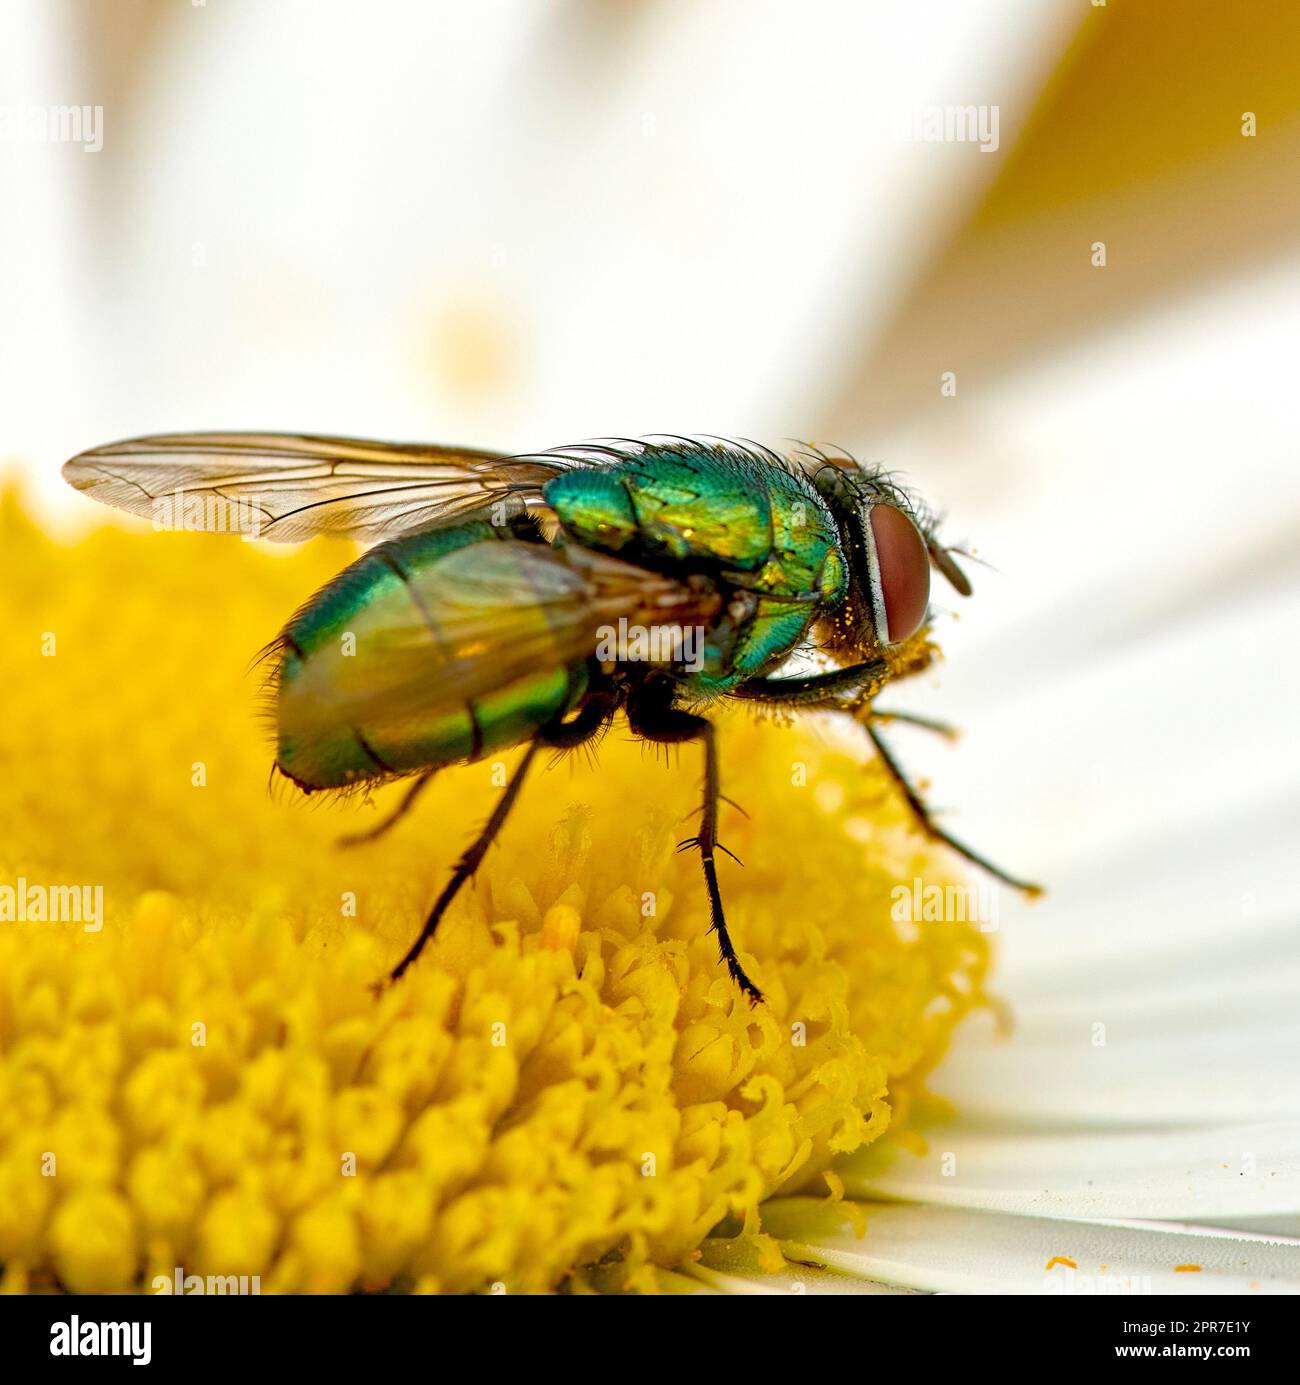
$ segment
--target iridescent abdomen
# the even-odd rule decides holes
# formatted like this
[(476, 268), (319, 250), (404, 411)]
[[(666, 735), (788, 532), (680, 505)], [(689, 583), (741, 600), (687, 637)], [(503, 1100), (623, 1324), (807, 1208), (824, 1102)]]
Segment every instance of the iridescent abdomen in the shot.
[(508, 531), (479, 521), (403, 537), (369, 551), (313, 597), (282, 632), (277, 687), (278, 767), (304, 789), (337, 788), (390, 775), (477, 759), (529, 739), (537, 729), (572, 707), (585, 689), (587, 667), (550, 649), (549, 622), (567, 601), (577, 608), (587, 601), (583, 583), (547, 546), (514, 541)]

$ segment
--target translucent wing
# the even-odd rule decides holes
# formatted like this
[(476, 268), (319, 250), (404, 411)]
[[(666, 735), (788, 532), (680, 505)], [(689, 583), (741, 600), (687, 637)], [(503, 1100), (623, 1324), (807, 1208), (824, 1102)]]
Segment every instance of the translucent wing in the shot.
[(65, 464), (62, 475), (77, 489), (102, 502), (152, 520), (158, 528), (226, 532), (290, 542), (325, 533), (368, 541), (475, 513), (500, 502), (517, 509), (537, 502), (544, 482), (576, 462), (567, 458), (511, 457), (494, 452), (416, 444), (392, 444), (329, 436), (241, 433), (154, 434), (85, 451)]

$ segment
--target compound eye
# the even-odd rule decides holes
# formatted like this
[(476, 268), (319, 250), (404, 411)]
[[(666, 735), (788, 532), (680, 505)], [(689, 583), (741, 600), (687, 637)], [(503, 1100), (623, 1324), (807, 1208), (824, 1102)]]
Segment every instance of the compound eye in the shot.
[(915, 633), (923, 624), (928, 606), (930, 583), (930, 566), (927, 546), (917, 527), (903, 511), (892, 505), (876, 504), (870, 512), (870, 525), (874, 548), (872, 594), (879, 635), (887, 643), (898, 643)]

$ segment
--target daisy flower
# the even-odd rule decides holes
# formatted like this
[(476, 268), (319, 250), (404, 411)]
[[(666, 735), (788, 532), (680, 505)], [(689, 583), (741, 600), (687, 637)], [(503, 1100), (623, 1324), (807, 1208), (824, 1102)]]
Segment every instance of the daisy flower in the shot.
[(538, 781), (421, 964), (377, 1000), (370, 989), (417, 932), (437, 882), (500, 790), (501, 760), (439, 776), (408, 820), (379, 844), (340, 853), (333, 840), (376, 808), (276, 801), (266, 790), (268, 754), (246, 668), (269, 623), (338, 565), (340, 545), (313, 547), (284, 562), (235, 541), (101, 531), (68, 548), (41, 537), (10, 496), (4, 508), (3, 640), (14, 679), (1, 739), (5, 767), (0, 823), (0, 1257), (9, 1289), (167, 1290), (184, 1275), (246, 1278), (265, 1291), (653, 1289), (721, 1225), (765, 1265), (783, 1261), (760, 1227), (759, 1206), (780, 1189), (841, 1198), (834, 1162), (907, 1119), (959, 1019), (983, 1001), (988, 944), (974, 921), (930, 930), (895, 926), (894, 879), (935, 866), (880, 769), (827, 740), (743, 718), (726, 725), (727, 795), (754, 811), (726, 810), (725, 841), (749, 866), (723, 872), (742, 953), (769, 1000), (753, 1009), (720, 968), (696, 861), (676, 853), (697, 796), (697, 766), (659, 762), (625, 734), (607, 738), (595, 763), (567, 760)]
[[(0, 140), (5, 183), (27, 214), (0, 221), (0, 308), (23, 327), (0, 344), (6, 451), (24, 466), (24, 501), (5, 500), (1, 638), (10, 679), (0, 731), (0, 885), (102, 889), (102, 927), (0, 920), (0, 1255), (8, 1287), (143, 1288), (175, 1271), (256, 1275), (266, 1289), (816, 1292), (1259, 1293), (1300, 1290), (1300, 1089), (1295, 1074), (1297, 746), (1297, 437), (1290, 374), (1300, 316), (1294, 166), (1300, 134), (1294, 7), (1145, 6), (1028, 0), (808, 8), (752, 5), (385, 7), (385, 23), (358, 24), (347, 6), (142, 3), (126, 45), (110, 20), (15, 3), (0, 16), (6, 47), (28, 54), (0, 91), (8, 111), (103, 103), (102, 149)], [(539, 779), (425, 963), (376, 1005), (365, 989), (409, 940), (438, 878), (498, 793), (492, 762), (440, 779), (391, 838), (350, 854), (332, 850), (359, 811), (269, 800), (245, 662), (290, 609), (351, 555), (322, 544), (284, 558), (215, 540), (95, 532), (59, 547), (79, 522), (56, 476), (63, 458), (110, 437), (205, 425), (292, 428), (520, 447), (673, 429), (828, 442), (907, 474), (988, 564), (963, 615), (935, 612), (945, 663), (893, 704), (964, 728), (957, 750), (900, 726), (897, 747), (959, 834), (1050, 888), (1035, 906), (995, 893), (975, 915), (925, 920), (925, 888), (970, 885), (956, 862), (919, 839), (862, 747), (823, 726), (726, 725), (727, 842), (747, 864), (723, 869), (736, 932), (772, 1003), (750, 1013), (719, 976), (693, 865), (674, 856), (697, 776), (618, 738)]]

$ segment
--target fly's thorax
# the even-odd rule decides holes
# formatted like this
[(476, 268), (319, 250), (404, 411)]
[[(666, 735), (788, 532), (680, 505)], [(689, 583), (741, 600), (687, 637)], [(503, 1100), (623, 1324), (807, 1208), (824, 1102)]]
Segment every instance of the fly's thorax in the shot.
[(845, 576), (837, 529), (829, 508), (807, 479), (760, 455), (725, 445), (653, 445), (609, 465), (571, 470), (549, 482), (543, 495), (570, 541), (650, 564), (685, 564), (721, 575), (748, 574), (747, 585), (759, 592), (835, 602), (843, 595)]
[(739, 679), (769, 674), (805, 641), (815, 620), (842, 608), (847, 588), (847, 573), (838, 532), (827, 506), (803, 479), (773, 467), (767, 479), (771, 512), (771, 541), (769, 557), (753, 578), (745, 580), (747, 589), (756, 599), (755, 610), (738, 635), (732, 654), (732, 674)]
[(732, 598), (709, 624), (703, 664), (681, 673), (701, 693), (717, 692), (776, 666), (803, 640), (818, 612), (841, 605), (848, 581), (839, 536), (831, 511), (807, 478), (762, 455), (726, 445), (652, 446), (607, 466), (570, 471), (548, 484), (545, 495), (569, 541), (616, 554), (652, 569), (709, 573)]
[(688, 564), (753, 571), (768, 558), (771, 546), (771, 512), (767, 491), (726, 463), (716, 451), (702, 446), (692, 450), (654, 447), (609, 466), (569, 472), (547, 484), (543, 498), (552, 506), (565, 533), (576, 542), (650, 563)]
[(563, 473), (546, 484), (542, 497), (555, 513), (566, 536), (576, 544), (609, 553), (620, 553), (640, 538), (639, 522), (629, 491), (622, 477), (610, 469), (589, 469), (583, 468)]
[(816, 607), (808, 603), (792, 603), (759, 597), (755, 614), (739, 634), (732, 652), (732, 671), (742, 679), (766, 674), (780, 665), (805, 640), (816, 613)]
[(845, 593), (847, 576), (835, 520), (821, 497), (803, 480), (774, 468), (770, 483), (772, 526), (771, 554), (756, 588), (781, 597), (805, 596), (825, 606), (837, 606)]

